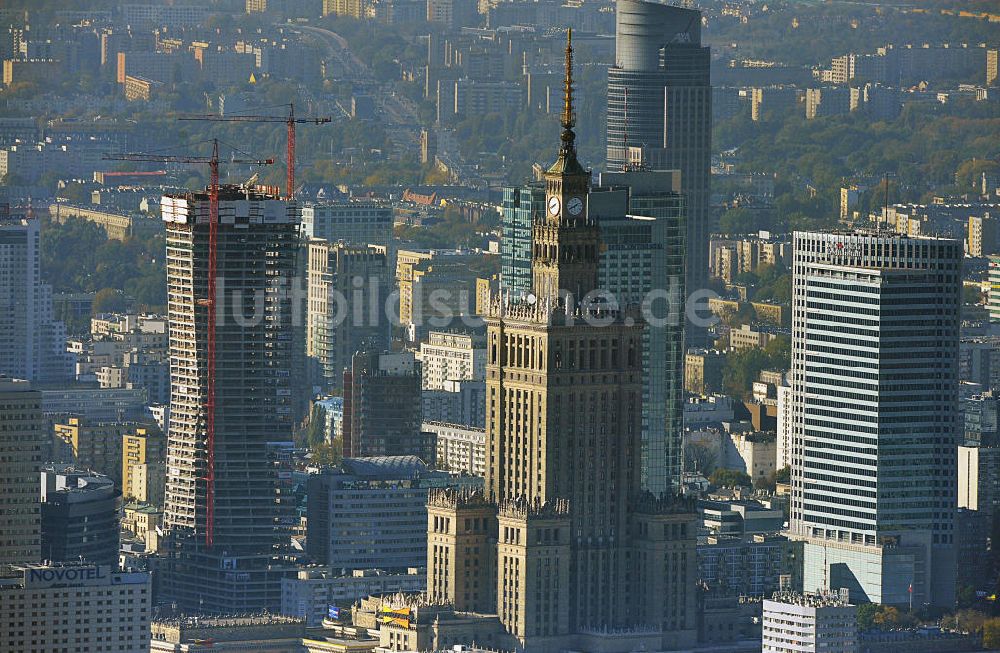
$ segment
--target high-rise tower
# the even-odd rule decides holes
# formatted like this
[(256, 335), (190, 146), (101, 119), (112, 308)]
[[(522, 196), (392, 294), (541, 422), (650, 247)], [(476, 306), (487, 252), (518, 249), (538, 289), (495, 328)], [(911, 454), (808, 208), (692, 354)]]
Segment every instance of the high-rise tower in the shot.
[(0, 453), (3, 463), (0, 467), (0, 492), (5, 498), (0, 511), (0, 570), (12, 565), (35, 563), (41, 561), (40, 525), (39, 470), (47, 451), (46, 422), (41, 409), (41, 393), (31, 389), (30, 381), (13, 379), (0, 374)]
[(829, 234), (797, 232), (794, 236), (791, 425), (792, 429), (790, 531), (805, 542), (804, 585), (809, 588), (850, 589), (852, 598), (880, 603), (950, 606), (954, 600), (955, 570), (956, 443), (961, 424), (956, 393), (961, 296), (962, 245), (960, 241), (868, 233)]
[[(251, 188), (224, 186), (219, 191), (216, 288), (214, 446), (207, 440), (207, 362), (210, 350), (207, 313), (210, 201), (206, 192), (163, 197), (162, 213), (166, 226), (171, 372), (171, 402), (166, 475), (165, 526), (172, 535), (173, 554), (165, 575), (166, 589), (184, 610), (234, 613), (280, 606), (280, 587), (271, 559), (279, 541), (282, 498), (279, 494), (276, 465), (269, 457), (267, 443), (291, 437), (292, 312), (291, 283), (295, 265), (298, 212), (295, 203)], [(213, 525), (211, 543), (206, 534), (211, 519)]]
[(687, 199), (686, 254), (686, 285), (688, 294), (704, 288), (708, 273), (708, 236), (712, 231), (710, 207), (711, 117), (710, 48), (701, 44), (701, 13), (696, 10), (641, 0), (619, 0), (616, 4), (616, 64), (609, 68), (607, 110), (607, 170), (619, 171), (635, 156), (634, 147), (654, 170), (681, 170), (681, 191)]
[(38, 383), (68, 381), (72, 376), (72, 365), (66, 354), (65, 327), (53, 317), (51, 286), (41, 282), (39, 259), (40, 221), (30, 215), (24, 216), (12, 215), (6, 205), (0, 208), (0, 373)]
[[(507, 630), (528, 651), (604, 649), (606, 639), (631, 638), (629, 645), (654, 650), (691, 643), (694, 635), (694, 517), (686, 503), (641, 493), (639, 472), (642, 405), (642, 321), (636, 308), (597, 298), (601, 243), (599, 227), (589, 213), (590, 173), (579, 164), (575, 146), (571, 44), (568, 40), (561, 142), (556, 162), (545, 172), (545, 214), (533, 224), (533, 292), (519, 299), (504, 294), (493, 302), (487, 321), (487, 452), (485, 497), (432, 494), (429, 503), (428, 585), (432, 600), (452, 602), (459, 609), (496, 613)], [(467, 567), (476, 571), (469, 576), (455, 572)]]

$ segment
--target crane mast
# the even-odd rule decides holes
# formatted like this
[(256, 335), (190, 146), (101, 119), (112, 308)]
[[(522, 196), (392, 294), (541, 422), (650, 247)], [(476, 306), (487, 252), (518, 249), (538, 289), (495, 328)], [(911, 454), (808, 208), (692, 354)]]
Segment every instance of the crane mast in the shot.
[[(206, 394), (204, 403), (206, 432), (206, 469), (204, 479), (206, 486), (206, 515), (205, 542), (208, 549), (214, 546), (215, 486), (215, 428), (217, 383), (216, 374), (217, 264), (217, 250), (219, 214), (219, 147), (217, 139), (213, 139), (212, 155), (208, 157), (188, 156), (176, 156), (135, 153), (104, 156), (106, 160), (191, 163), (208, 164), (210, 168), (208, 250), (207, 296), (197, 300), (197, 304), (206, 307)], [(233, 159), (228, 163), (270, 165), (274, 163), (274, 159)]]

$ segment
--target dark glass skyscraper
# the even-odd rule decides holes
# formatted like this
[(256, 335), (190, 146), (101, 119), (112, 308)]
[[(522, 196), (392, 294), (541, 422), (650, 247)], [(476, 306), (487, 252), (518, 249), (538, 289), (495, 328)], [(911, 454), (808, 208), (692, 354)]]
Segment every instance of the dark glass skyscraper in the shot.
[(502, 213), (502, 247), (501, 275), (503, 290), (517, 295), (529, 293), (532, 285), (531, 260), (532, 229), (535, 219), (544, 214), (545, 190), (543, 182), (533, 182), (520, 186), (512, 186), (504, 187), (501, 207)]
[(701, 13), (696, 10), (636, 0), (618, 0), (616, 14), (616, 61), (609, 70), (607, 116), (607, 170), (620, 171), (637, 155), (654, 170), (681, 170), (681, 191), (687, 200), (686, 251), (686, 286), (689, 293), (704, 287), (708, 270), (708, 237), (712, 230), (709, 206), (711, 149), (711, 106), (710, 49), (701, 45)]

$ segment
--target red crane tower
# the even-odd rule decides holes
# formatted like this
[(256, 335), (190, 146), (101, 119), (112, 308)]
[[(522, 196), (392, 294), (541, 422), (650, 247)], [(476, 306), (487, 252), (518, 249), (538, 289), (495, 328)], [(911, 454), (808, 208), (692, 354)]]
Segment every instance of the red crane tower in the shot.
[[(216, 384), (215, 374), (216, 322), (217, 247), (219, 204), (219, 151), (218, 140), (213, 140), (212, 156), (177, 156), (137, 153), (103, 156), (107, 160), (190, 163), (207, 163), (210, 167), (211, 178), (209, 188), (209, 231), (207, 297), (196, 302), (207, 307), (206, 398), (204, 406), (206, 413), (206, 517), (206, 546), (212, 548), (214, 541), (215, 428)], [(228, 162), (237, 164), (270, 165), (274, 163), (273, 159), (254, 160), (232, 158)]]
[(330, 117), (305, 118), (296, 118), (294, 112), (294, 103), (289, 103), (288, 116), (248, 115), (239, 115), (225, 116), (213, 114), (195, 114), (180, 116), (179, 120), (200, 120), (226, 122), (250, 122), (273, 123), (287, 123), (287, 166), (286, 199), (293, 199), (295, 179), (295, 139), (296, 124), (323, 124), (332, 122)]

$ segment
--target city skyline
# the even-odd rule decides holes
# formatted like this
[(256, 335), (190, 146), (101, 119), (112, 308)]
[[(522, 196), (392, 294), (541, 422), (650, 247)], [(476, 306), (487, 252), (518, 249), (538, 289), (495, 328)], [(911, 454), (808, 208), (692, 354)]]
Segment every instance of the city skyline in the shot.
[(146, 4), (118, 0), (8, 0), (0, 10), (0, 652), (155, 653), (235, 649), (279, 653), (802, 653), (962, 653), (1000, 648), (1000, 563), (993, 543), (1000, 523), (1000, 13), (985, 1), (938, 0), (932, 5), (681, 0), (227, 0)]

